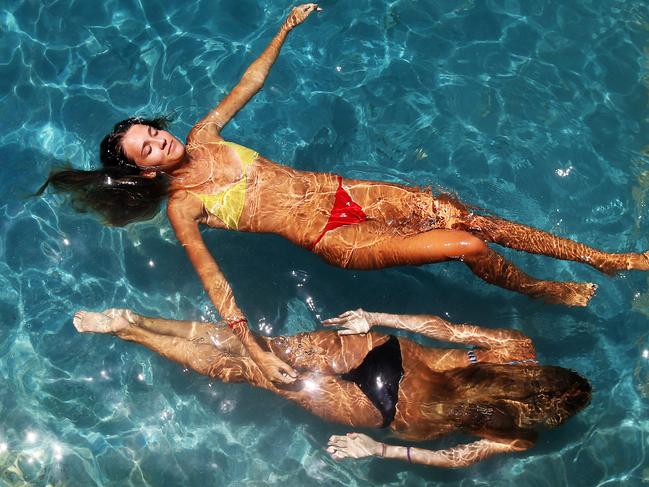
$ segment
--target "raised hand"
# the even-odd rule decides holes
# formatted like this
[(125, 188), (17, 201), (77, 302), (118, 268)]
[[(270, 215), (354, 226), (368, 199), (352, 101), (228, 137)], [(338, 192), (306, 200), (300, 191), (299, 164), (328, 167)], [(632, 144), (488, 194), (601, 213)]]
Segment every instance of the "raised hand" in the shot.
[(272, 382), (288, 384), (292, 383), (296, 380), (298, 375), (295, 370), (271, 352), (264, 352), (253, 359), (266, 378)]
[(305, 21), (308, 16), (313, 12), (322, 10), (317, 4), (313, 3), (306, 3), (293, 8), (286, 20), (284, 26), (289, 30), (300, 24)]
[(330, 454), (333, 459), (337, 460), (345, 458), (363, 458), (371, 456), (377, 456), (381, 455), (381, 444), (368, 436), (360, 433), (349, 433), (344, 436), (331, 435), (326, 451)]
[(328, 319), (321, 322), (326, 326), (338, 326), (344, 328), (336, 332), (340, 335), (362, 334), (368, 332), (372, 326), (369, 313), (360, 308), (355, 310), (345, 312), (337, 317)]

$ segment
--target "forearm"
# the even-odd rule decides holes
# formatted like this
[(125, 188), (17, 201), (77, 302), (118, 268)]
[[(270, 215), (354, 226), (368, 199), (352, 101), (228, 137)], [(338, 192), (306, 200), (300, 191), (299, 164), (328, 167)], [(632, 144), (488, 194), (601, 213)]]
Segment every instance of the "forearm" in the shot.
[(423, 335), (432, 339), (442, 341), (470, 344), (484, 348), (521, 348), (521, 342), (532, 344), (530, 339), (516, 330), (504, 329), (492, 329), (466, 324), (454, 324), (437, 316), (429, 315), (400, 315), (369, 312), (369, 321), (372, 326), (382, 326), (404, 330)]
[(439, 317), (431, 315), (402, 315), (386, 313), (372, 312), (368, 312), (368, 321), (371, 326), (381, 326), (408, 331), (426, 336), (430, 338), (442, 341), (450, 341), (454, 335), (451, 330), (455, 325)]
[(261, 89), (267, 77), (281, 50), (283, 44), (290, 30), (285, 22), (280, 29), (262, 53), (247, 69), (241, 79), (243, 83), (247, 82), (257, 87), (257, 90)]
[(247, 68), (239, 82), (211, 112), (196, 124), (189, 137), (194, 140), (209, 140), (215, 136), (218, 136), (220, 132), (240, 109), (244, 107), (253, 96), (261, 90), (270, 70), (277, 58), (289, 32), (305, 20), (308, 15), (317, 9), (317, 4), (305, 4), (294, 8), (275, 36), (257, 59)]
[(248, 322), (243, 313), (237, 305), (231, 289), (227, 282), (221, 275), (221, 279), (215, 279), (212, 286), (208, 289), (208, 293), (212, 301), (222, 318), (235, 335), (241, 342), (253, 359), (259, 356), (260, 353), (264, 352), (254, 334), (250, 331)]
[(388, 445), (379, 444), (376, 454), (385, 458), (401, 460), (413, 463), (445, 468), (457, 468), (466, 467), (497, 454), (522, 451), (530, 447), (525, 442), (514, 440), (509, 443), (501, 443), (484, 439), (472, 443), (441, 450), (428, 450), (419, 448)]
[(236, 113), (257, 93), (261, 90), (271, 68), (274, 63), (287, 36), (288, 30), (283, 26), (263, 52), (246, 70), (238, 83), (214, 109), (196, 125), (195, 137), (205, 129), (219, 131), (223, 129)]
[(203, 261), (202, 265), (198, 266), (199, 275), (210, 298), (220, 315), (222, 319), (230, 328), (235, 335), (241, 342), (253, 359), (263, 352), (253, 333), (249, 329), (247, 320), (237, 304), (231, 288), (227, 280), (216, 264), (215, 264), (211, 258)]

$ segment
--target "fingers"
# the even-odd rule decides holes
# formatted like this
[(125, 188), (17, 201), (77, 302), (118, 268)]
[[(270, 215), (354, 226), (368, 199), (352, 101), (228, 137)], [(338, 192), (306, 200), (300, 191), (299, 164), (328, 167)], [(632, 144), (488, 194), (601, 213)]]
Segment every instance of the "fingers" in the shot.
[(334, 326), (339, 325), (345, 322), (346, 322), (346, 320), (342, 318), (338, 317), (334, 318), (330, 318), (322, 321), (322, 324), (326, 326)]
[(272, 375), (271, 381), (276, 383), (289, 384), (295, 382), (296, 378), (291, 376), (286, 373), (278, 373), (280, 372), (272, 374)]
[(356, 458), (359, 456), (354, 452), (353, 445), (353, 441), (358, 437), (358, 433), (350, 433), (344, 436), (332, 435), (329, 439), (326, 450), (333, 459), (337, 460), (345, 458)]
[(346, 322), (349, 318), (353, 317), (355, 313), (355, 311), (346, 311), (337, 316), (338, 317), (329, 318), (325, 320), (322, 321), (323, 324), (333, 325), (342, 323)]
[(323, 11), (317, 4), (313, 3), (309, 3), (307, 4), (299, 5), (293, 9), (289, 18), (289, 23), (293, 26), (297, 25), (305, 20), (312, 12), (317, 11)]
[(273, 382), (288, 384), (293, 383), (298, 377), (298, 372), (290, 366), (274, 355), (267, 351), (259, 360), (258, 364), (267, 378)]
[(297, 378), (298, 374), (294, 369), (289, 366), (287, 366), (282, 369), (282, 373), (283, 375), (287, 375), (292, 378), (295, 379)]
[(273, 381), (286, 384), (290, 384), (296, 381), (298, 374), (295, 370), (287, 366), (280, 368), (273, 374), (276, 380)]
[(321, 11), (323, 10), (317, 5), (319, 4), (313, 3), (309, 3), (303, 5), (297, 8), (301, 8), (304, 12)]
[(348, 443), (348, 438), (345, 436), (336, 435), (332, 435), (329, 440), (328, 445), (333, 446), (337, 448), (341, 448), (345, 447)]
[(345, 458), (348, 456), (342, 451), (338, 450), (333, 447), (329, 446), (331, 447), (327, 447), (326, 451), (329, 453), (332, 458), (336, 460), (340, 460)]
[(341, 329), (343, 330), (338, 330), (337, 333), (339, 336), (350, 335), (359, 334), (361, 333), (357, 331), (352, 329)]

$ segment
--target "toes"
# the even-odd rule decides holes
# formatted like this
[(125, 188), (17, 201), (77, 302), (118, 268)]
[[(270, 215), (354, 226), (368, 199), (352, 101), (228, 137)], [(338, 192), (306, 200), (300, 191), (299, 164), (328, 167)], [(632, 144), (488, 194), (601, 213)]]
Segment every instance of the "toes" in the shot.
[(83, 331), (83, 322), (87, 314), (85, 311), (81, 310), (76, 312), (73, 318), (73, 324), (77, 331)]

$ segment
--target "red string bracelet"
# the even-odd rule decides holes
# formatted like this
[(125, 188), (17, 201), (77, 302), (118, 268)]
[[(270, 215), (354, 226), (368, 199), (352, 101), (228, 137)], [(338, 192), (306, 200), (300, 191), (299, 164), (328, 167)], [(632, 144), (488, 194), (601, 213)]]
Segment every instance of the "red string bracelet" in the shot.
[(407, 456), (408, 462), (412, 464), (411, 456), (410, 452), (410, 448), (412, 447), (408, 446), (407, 449)]
[(382, 448), (381, 457), (384, 458), (386, 453), (386, 444), (384, 443), (382, 443)]
[(245, 318), (241, 318), (235, 321), (227, 322), (228, 327), (232, 329), (236, 325), (240, 323), (246, 322), (247, 324), (247, 319)]

